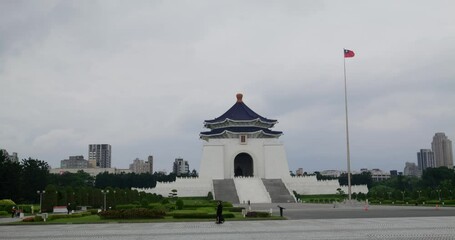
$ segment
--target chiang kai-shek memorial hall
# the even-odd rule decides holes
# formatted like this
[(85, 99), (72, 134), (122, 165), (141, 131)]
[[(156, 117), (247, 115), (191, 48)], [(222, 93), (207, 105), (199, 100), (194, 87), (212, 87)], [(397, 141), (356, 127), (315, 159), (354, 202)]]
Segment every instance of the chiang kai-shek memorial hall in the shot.
[[(278, 140), (283, 132), (270, 130), (277, 124), (277, 120), (270, 119), (257, 114), (244, 103), (242, 94), (237, 94), (237, 102), (221, 116), (211, 120), (204, 120), (204, 127), (210, 130), (199, 133), (200, 137), (204, 142), (199, 174), (199, 178), (177, 178), (175, 182), (165, 183), (158, 183), (154, 189), (138, 189), (136, 190), (159, 194), (166, 196), (175, 188), (179, 196), (206, 196), (211, 191), (215, 199), (237, 203), (247, 202), (256, 203), (271, 203), (296, 202), (293, 191), (302, 194), (336, 194), (339, 187), (347, 193), (347, 186), (340, 186), (337, 180), (324, 180), (318, 181), (315, 176), (290, 177), (284, 144)], [(366, 185), (352, 186), (352, 192), (368, 192)]]

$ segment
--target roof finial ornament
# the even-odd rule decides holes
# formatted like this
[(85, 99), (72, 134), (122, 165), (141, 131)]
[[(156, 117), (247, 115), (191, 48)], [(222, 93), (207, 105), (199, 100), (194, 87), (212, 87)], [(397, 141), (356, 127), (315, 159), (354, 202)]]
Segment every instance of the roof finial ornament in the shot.
[(238, 93), (236, 94), (237, 100), (237, 102), (244, 102), (242, 101), (243, 95), (242, 93)]

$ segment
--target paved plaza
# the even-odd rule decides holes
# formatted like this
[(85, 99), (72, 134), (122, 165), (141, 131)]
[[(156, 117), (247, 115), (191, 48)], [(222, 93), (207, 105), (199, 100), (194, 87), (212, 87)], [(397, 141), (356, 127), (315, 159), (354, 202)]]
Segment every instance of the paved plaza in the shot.
[(202, 239), (258, 239), (263, 240), (294, 239), (420, 239), (424, 240), (439, 239), (455, 239), (455, 217), (419, 217), (417, 218), (376, 218), (366, 219), (362, 218), (350, 219), (317, 219), (278, 221), (249, 221), (227, 222), (221, 225), (208, 222), (162, 223), (110, 224), (92, 224), (80, 225), (76, 224), (31, 226), (20, 225), (10, 226), (0, 226), (0, 239), (65, 239), (69, 240), (84, 239), (169, 239), (183, 240)]
[[(417, 239), (425, 240), (440, 239), (455, 239), (455, 208), (418, 207), (412, 206), (405, 207), (399, 206), (370, 206), (367, 210), (361, 205), (300, 204), (279, 204), (286, 208), (284, 213), (289, 220), (259, 221), (228, 221), (221, 225), (210, 222), (145, 223), (76, 224), (52, 225), (0, 225), (0, 239), (63, 239), (67, 240), (86, 239), (174, 239), (178, 240), (207, 239), (258, 239), (262, 240), (291, 239)], [(275, 204), (252, 204), (252, 210), (266, 210), (272, 208), (274, 216), (279, 213)], [(11, 221), (11, 219), (3, 218), (1, 222)]]

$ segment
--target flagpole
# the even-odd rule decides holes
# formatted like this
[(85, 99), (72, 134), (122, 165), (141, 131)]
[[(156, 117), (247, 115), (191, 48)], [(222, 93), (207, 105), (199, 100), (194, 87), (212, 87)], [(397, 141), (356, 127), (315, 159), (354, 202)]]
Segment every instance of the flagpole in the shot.
[(347, 158), (347, 168), (348, 188), (348, 199), (351, 200), (351, 178), (350, 159), (350, 155), (349, 136), (348, 117), (348, 113), (347, 96), (347, 87), (346, 68), (346, 58), (347, 57), (343, 56), (344, 64), (344, 80), (345, 100), (345, 107), (346, 127), (346, 138)]

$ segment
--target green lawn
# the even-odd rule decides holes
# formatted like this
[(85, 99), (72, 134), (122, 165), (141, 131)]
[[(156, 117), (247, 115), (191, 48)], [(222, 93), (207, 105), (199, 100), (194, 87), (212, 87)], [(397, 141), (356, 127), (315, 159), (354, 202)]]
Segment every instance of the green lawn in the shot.
[[(160, 219), (102, 219), (96, 214), (77, 217), (77, 216), (65, 218), (58, 218), (53, 220), (49, 220), (45, 222), (24, 222), (8, 223), (11, 224), (81, 224), (104, 223), (125, 223), (170, 222), (214, 222), (215, 219), (185, 218), (174, 218), (172, 214), (190, 214), (194, 213), (211, 214), (216, 214), (216, 207), (215, 203), (204, 198), (177, 198), (184, 201), (184, 205), (182, 210), (170, 210), (165, 217)], [(239, 221), (262, 220), (282, 220), (286, 218), (273, 216), (261, 218), (244, 218), (241, 212), (230, 212), (226, 210), (222, 213), (231, 213), (235, 216), (232, 218), (227, 218), (226, 221)], [(170, 207), (175, 208), (176, 198), (171, 198), (168, 203), (164, 204), (158, 203), (153, 203), (148, 206), (156, 207)], [(226, 206), (232, 205), (226, 202)]]

